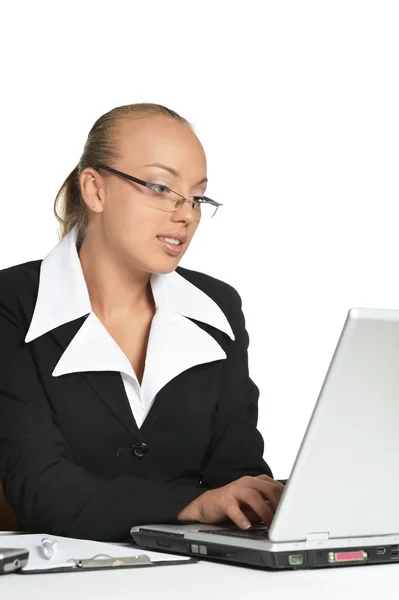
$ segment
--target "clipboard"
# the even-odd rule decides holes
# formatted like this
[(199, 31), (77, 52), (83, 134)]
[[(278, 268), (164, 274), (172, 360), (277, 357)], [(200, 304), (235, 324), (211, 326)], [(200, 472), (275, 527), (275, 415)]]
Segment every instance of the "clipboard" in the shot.
[(71, 566), (67, 567), (60, 567), (45, 569), (25, 569), (13, 572), (13, 573), (24, 575), (41, 574), (56, 573), (75, 572), (73, 573), (82, 572), (104, 570), (126, 569), (131, 568), (176, 565), (182, 565), (191, 564), (199, 562), (196, 558), (169, 560), (152, 561), (148, 555), (141, 554), (133, 557), (113, 557), (109, 555), (96, 555), (91, 558), (79, 559), (71, 559)]
[[(51, 535), (49, 539), (47, 534), (27, 534), (19, 533), (0, 535), (0, 546), (12, 548), (25, 548), (29, 553), (27, 565), (20, 569), (12, 572), (16, 574), (27, 575), (51, 573), (80, 572), (86, 572), (96, 570), (110, 570), (186, 564), (192, 564), (200, 561), (195, 557), (183, 556), (172, 553), (157, 552), (139, 548), (128, 543), (119, 544), (72, 538)], [(42, 546), (44, 541), (48, 541), (56, 547), (56, 552), (49, 557)]]

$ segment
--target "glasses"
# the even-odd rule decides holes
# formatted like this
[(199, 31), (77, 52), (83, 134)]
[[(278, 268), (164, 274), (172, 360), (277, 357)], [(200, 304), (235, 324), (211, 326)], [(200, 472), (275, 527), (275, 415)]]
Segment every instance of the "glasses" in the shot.
[(180, 194), (163, 185), (148, 182), (127, 174), (103, 164), (99, 164), (96, 169), (101, 168), (141, 185), (146, 187), (150, 195), (149, 199), (152, 206), (161, 210), (169, 212), (175, 212), (181, 208), (185, 202), (191, 203), (196, 220), (204, 219), (208, 220), (214, 216), (221, 204), (205, 196), (194, 196), (189, 200)]

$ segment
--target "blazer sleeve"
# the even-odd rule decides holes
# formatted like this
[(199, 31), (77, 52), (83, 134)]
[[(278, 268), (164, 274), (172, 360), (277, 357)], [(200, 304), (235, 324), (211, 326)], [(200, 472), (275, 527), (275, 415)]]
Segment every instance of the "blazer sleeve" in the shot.
[(264, 445), (263, 439), (257, 428), (259, 389), (249, 376), (248, 363), (248, 355), (249, 337), (246, 330), (241, 297), (235, 289), (231, 288), (233, 293), (229, 321), (235, 335), (235, 340), (230, 344), (225, 361), (219, 400), (213, 425), (213, 433), (202, 473), (202, 485), (206, 488), (214, 488), (222, 486), (246, 475), (256, 476), (262, 473), (273, 477), (271, 469), (263, 459)]
[(111, 541), (128, 540), (130, 528), (134, 525), (156, 522), (177, 522), (177, 514), (185, 506), (204, 491), (200, 486), (176, 485), (172, 483), (160, 484), (140, 479), (133, 476), (120, 476), (113, 479), (103, 479), (88, 472), (72, 461), (70, 449), (53, 420), (50, 403), (39, 380), (29, 345), (24, 342), (25, 332), (17, 316), (18, 300), (3, 302), (7, 292), (4, 288), (0, 290), (0, 477), (7, 501), (21, 524), (30, 531), (45, 532), (66, 536)]

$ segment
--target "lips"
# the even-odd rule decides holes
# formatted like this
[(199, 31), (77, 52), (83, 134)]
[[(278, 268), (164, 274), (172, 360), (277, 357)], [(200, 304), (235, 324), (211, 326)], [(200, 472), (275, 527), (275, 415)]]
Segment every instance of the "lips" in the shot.
[(179, 244), (175, 244), (169, 243), (161, 239), (157, 236), (162, 246), (167, 253), (174, 256), (178, 256), (182, 253), (183, 249), (183, 244), (177, 243)]
[(161, 238), (159, 237), (166, 238), (170, 238), (178, 240), (181, 244), (185, 243), (187, 239), (187, 236), (178, 232), (169, 232), (171, 233), (166, 233), (160, 234), (156, 237)]
[[(183, 245), (187, 242), (187, 237), (185, 234), (178, 232), (167, 232), (169, 233), (160, 234), (156, 236), (162, 245), (163, 248), (166, 253), (175, 257), (179, 256), (183, 251)], [(176, 242), (180, 242), (174, 244), (171, 240), (176, 240)], [(170, 240), (165, 239), (161, 238), (170, 238)]]

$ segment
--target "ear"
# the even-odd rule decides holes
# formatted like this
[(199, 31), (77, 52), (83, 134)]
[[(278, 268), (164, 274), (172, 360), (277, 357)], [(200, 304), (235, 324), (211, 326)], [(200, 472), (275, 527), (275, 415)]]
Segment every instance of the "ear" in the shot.
[(103, 179), (99, 173), (95, 169), (88, 167), (81, 172), (80, 177), (80, 184), (82, 197), (89, 211), (97, 213), (101, 213), (104, 209), (105, 197), (105, 184)]

